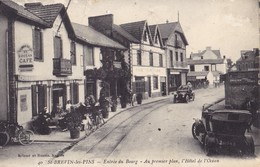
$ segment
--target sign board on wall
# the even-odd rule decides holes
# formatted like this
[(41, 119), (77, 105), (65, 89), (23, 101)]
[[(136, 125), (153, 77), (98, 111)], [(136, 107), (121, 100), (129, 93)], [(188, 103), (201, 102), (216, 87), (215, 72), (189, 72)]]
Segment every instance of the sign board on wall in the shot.
[(27, 111), (28, 110), (27, 101), (27, 95), (20, 95), (20, 108), (22, 112)]
[(19, 71), (32, 71), (34, 66), (33, 64), (34, 62), (33, 55), (33, 51), (29, 45), (23, 45), (18, 51), (18, 63)]

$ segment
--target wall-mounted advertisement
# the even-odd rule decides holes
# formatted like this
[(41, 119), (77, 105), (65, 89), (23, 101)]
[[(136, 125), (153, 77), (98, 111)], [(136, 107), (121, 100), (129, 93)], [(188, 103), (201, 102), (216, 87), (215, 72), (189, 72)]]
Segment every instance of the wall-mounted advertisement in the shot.
[(24, 71), (32, 71), (34, 66), (33, 64), (34, 62), (33, 56), (33, 52), (32, 48), (28, 45), (23, 45), (18, 51), (18, 63), (19, 71), (23, 72)]

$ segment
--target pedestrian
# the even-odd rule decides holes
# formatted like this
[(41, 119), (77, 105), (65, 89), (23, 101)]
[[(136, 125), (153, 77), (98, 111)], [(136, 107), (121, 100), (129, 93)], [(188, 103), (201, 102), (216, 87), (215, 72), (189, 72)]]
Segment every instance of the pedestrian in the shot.
[(71, 108), (72, 104), (71, 105), (71, 100), (68, 100), (66, 104), (66, 109), (69, 114), (71, 112)]
[(48, 123), (51, 118), (50, 114), (48, 112), (47, 107), (43, 107), (45, 108), (39, 113), (37, 119), (36, 117), (36, 121), (35, 119), (32, 124), (34, 128), (34, 130), (38, 133), (43, 135), (47, 135), (51, 133), (51, 129), (49, 128)]

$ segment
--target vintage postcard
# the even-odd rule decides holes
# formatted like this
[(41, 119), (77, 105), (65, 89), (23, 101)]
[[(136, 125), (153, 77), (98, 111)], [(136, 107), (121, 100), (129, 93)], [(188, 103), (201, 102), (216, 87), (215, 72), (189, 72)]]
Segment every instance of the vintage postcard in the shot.
[(181, 167), (260, 166), (260, 78), (259, 69), (260, 27), (260, 0), (99, 0), (0, 0), (0, 114), (0, 167), (24, 166), (29, 167), (100, 167), (133, 167)]

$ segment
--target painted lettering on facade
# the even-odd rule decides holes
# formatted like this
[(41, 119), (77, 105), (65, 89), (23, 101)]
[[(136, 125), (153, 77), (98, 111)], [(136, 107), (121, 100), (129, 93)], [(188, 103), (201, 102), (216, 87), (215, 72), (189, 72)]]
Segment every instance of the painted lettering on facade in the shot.
[(23, 45), (18, 51), (18, 57), (19, 71), (32, 71), (34, 66), (33, 51), (29, 45)]

